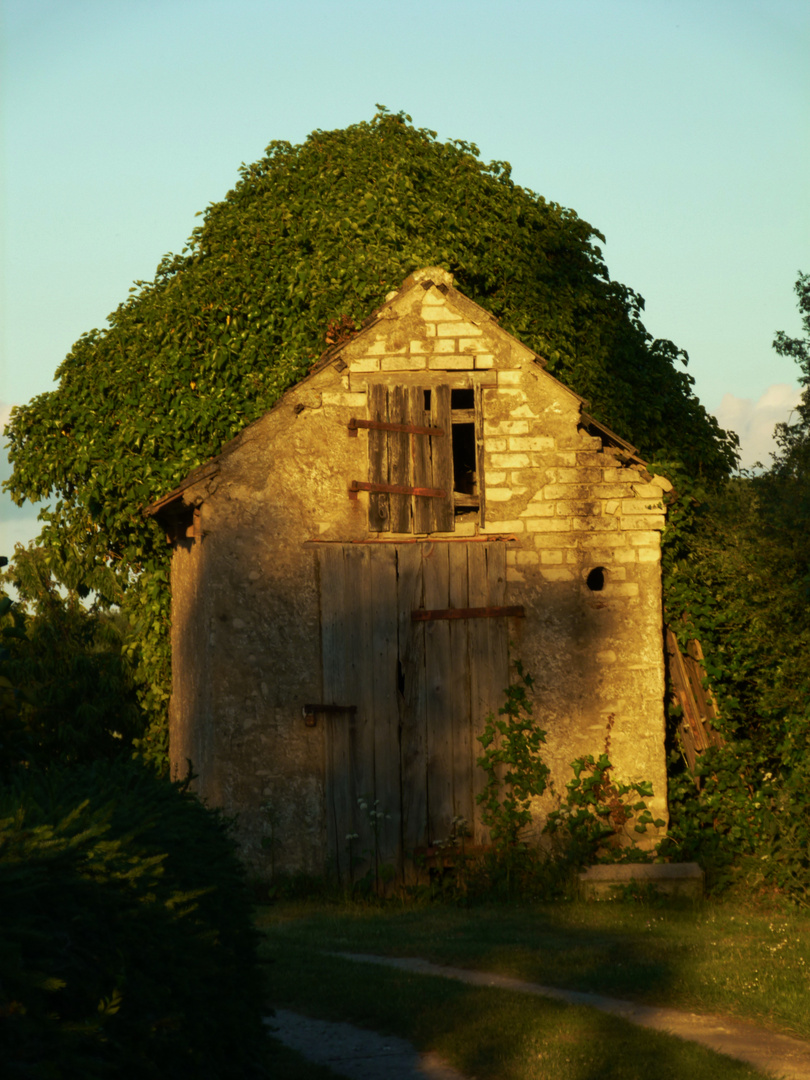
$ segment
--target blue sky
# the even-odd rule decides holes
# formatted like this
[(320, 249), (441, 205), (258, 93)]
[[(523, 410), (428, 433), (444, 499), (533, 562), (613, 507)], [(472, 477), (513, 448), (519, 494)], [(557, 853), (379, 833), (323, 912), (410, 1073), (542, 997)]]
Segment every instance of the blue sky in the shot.
[[(2, 374), (0, 412), (52, 387), (53, 372), (80, 333), (102, 325), (136, 279), (149, 279), (163, 254), (181, 249), (199, 211), (233, 187), (240, 162), (256, 160), (273, 138), (301, 142), (309, 132), (371, 119), (376, 101), (411, 114), (416, 124), (478, 144), (484, 159), (509, 160), (516, 182), (574, 210), (606, 235), (605, 255), (611, 274), (645, 296), (647, 329), (688, 350), (697, 393), (705, 405), (741, 434), (748, 461), (767, 456), (769, 432), (798, 399), (795, 367), (772, 352), (774, 330), (800, 331), (792, 285), (799, 269), (810, 270), (810, 63), (810, 7), (805, 0), (546, 0), (426, 4), (248, 0), (7, 0), (2, 11)], [(0, 551), (36, 534), (32, 509), (14, 510), (3, 496)]]

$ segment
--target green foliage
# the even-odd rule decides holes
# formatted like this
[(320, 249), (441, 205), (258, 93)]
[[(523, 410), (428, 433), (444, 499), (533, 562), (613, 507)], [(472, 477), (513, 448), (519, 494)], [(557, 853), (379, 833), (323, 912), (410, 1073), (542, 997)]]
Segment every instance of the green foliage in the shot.
[(431, 131), (413, 128), (408, 117), (381, 109), (371, 121), (333, 132), (315, 131), (300, 147), (273, 141), (261, 161), (242, 167), (240, 181), (222, 202), (210, 205), (181, 255), (164, 257), (152, 282), (138, 281), (103, 330), (91, 330), (77, 342), (58, 370), (59, 387), (14, 410), (8, 428), (13, 475), (7, 486), (15, 500), (55, 499), (44, 519), (42, 543), (106, 603), (123, 603), (132, 625), (142, 705), (153, 720), (139, 750), (158, 762), (164, 753), (168, 671), (167, 544), (158, 526), (141, 511), (277, 401), (284, 389), (305, 374), (324, 347), (329, 328), (361, 322), (408, 273), (421, 266), (441, 265), (455, 274), (459, 288), (500, 319), (502, 326), (548, 359), (552, 373), (590, 400), (592, 412), (651, 457), (671, 459), (692, 474), (716, 481), (734, 462), (734, 446), (693, 396), (684, 353), (670, 342), (652, 339), (641, 322), (642, 298), (610, 278), (599, 245), (603, 237), (576, 214), (513, 183), (506, 162), (481, 163), (476, 147), (459, 140), (441, 144)]
[(2, 720), (4, 730), (17, 734), (0, 748), (0, 772), (23, 760), (45, 767), (50, 763), (70, 764), (132, 755), (133, 740), (143, 727), (143, 716), (137, 700), (132, 667), (124, 653), (121, 620), (83, 604), (76, 590), (61, 589), (42, 550), (23, 551), (19, 548), (12, 573), (6, 575), (15, 585), (21, 600), (13, 604), (7, 596), (0, 611), (0, 633), (3, 646), (2, 673), (9, 685), (20, 689), (4, 706)]
[(532, 821), (531, 804), (545, 790), (549, 769), (540, 756), (540, 749), (545, 740), (545, 733), (534, 722), (531, 704), (527, 692), (533, 685), (531, 676), (525, 672), (519, 660), (515, 665), (519, 680), (507, 688), (505, 705), (498, 710), (498, 720), (491, 714), (486, 718), (484, 730), (478, 738), (483, 751), (476, 763), (486, 774), (486, 783), (476, 800), (482, 807), (482, 821), (490, 830), (491, 839), (496, 851), (503, 855), (525, 847), (521, 840), (521, 834)]
[(645, 802), (655, 794), (650, 782), (626, 782), (614, 780), (611, 774), (612, 767), (607, 751), (596, 760), (590, 755), (576, 759), (572, 764), (573, 778), (567, 783), (565, 796), (548, 816), (544, 831), (551, 837), (554, 857), (574, 869), (595, 863), (644, 862), (653, 860), (653, 852), (638, 848), (636, 836), (647, 832), (648, 826), (663, 828), (665, 821), (653, 818)]
[[(801, 274), (796, 285), (805, 333), (803, 340), (776, 335), (775, 348), (798, 361), (805, 390), (796, 423), (778, 427), (779, 450), (770, 469), (759, 474), (739, 476), (681, 513), (682, 532), (668, 538), (665, 553), (666, 606), (669, 625), (679, 630), (682, 642), (697, 637), (707, 658), (707, 676), (719, 703), (720, 727), (727, 745), (707, 752), (699, 760), (696, 783), (673, 755), (670, 783), (670, 851), (679, 858), (696, 858), (705, 865), (716, 887), (740, 884), (773, 890), (797, 903), (810, 904), (810, 805), (806, 794), (810, 762), (810, 528), (810, 277)], [(680, 717), (673, 709), (672, 726)]]
[(204, 808), (191, 794), (134, 762), (121, 761), (67, 769), (20, 770), (0, 792), (0, 1054), (8, 1077), (160, 1077), (199, 1076), (201, 1080), (251, 1076), (263, 1049), (262, 1002), (249, 897), (222, 818)]

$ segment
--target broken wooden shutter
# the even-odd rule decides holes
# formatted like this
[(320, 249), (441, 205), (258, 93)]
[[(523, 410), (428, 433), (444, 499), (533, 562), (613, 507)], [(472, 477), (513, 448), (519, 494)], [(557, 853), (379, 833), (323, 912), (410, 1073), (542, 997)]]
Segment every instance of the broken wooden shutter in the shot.
[(352, 490), (369, 489), (369, 529), (379, 532), (413, 532), (454, 531), (452, 442), (451, 434), (450, 391), (447, 385), (430, 390), (430, 412), (425, 409), (425, 388), (373, 384), (368, 388), (369, 422), (353, 421), (351, 427), (369, 426), (369, 480), (367, 484), (353, 481)]

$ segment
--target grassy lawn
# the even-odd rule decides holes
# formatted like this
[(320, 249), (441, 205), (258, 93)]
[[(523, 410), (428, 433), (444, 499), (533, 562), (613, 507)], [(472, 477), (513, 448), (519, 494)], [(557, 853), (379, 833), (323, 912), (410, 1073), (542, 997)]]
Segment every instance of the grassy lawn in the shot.
[(419, 1048), (437, 1050), (467, 1075), (502, 1080), (547, 1077), (623, 1080), (638, 1077), (739, 1077), (759, 1074), (699, 1047), (641, 1029), (599, 1013), (513, 993), (354, 963), (325, 954), (331, 950), (411, 956), (510, 975), (559, 987), (595, 991), (630, 1000), (750, 1019), (772, 1029), (810, 1038), (810, 917), (799, 915), (762, 915), (739, 907), (561, 903), (556, 905), (378, 907), (290, 904), (261, 908), (257, 920), (265, 936), (271, 1002), (328, 1019), (340, 1019), (411, 1039)]

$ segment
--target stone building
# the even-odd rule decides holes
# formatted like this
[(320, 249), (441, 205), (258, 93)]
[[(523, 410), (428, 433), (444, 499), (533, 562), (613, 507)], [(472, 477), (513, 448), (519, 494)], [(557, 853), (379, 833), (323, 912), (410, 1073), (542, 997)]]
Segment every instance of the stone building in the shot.
[(547, 733), (546, 756), (558, 789), (564, 789), (572, 758), (604, 752), (607, 736), (617, 778), (653, 781), (653, 815), (665, 818), (664, 673), (660, 564), (664, 479), (650, 476), (632, 447), (586, 414), (583, 400), (547, 373), (544, 362), (453, 286), (452, 276), (437, 267), (413, 273), (351, 339), (333, 347), (273, 408), (147, 511), (160, 521), (174, 544), (172, 567), (173, 691), (170, 718), (171, 768), (182, 774), (191, 760), (201, 797), (237, 816), (244, 853), (257, 871), (351, 872), (351, 862), (377, 845), (380, 858), (407, 871), (412, 854), (449, 837), (455, 817), (467, 820), (472, 845), (487, 842), (475, 799), (484, 776), (475, 763), (485, 716), (502, 705), (514, 660), (532, 675), (534, 715)]

